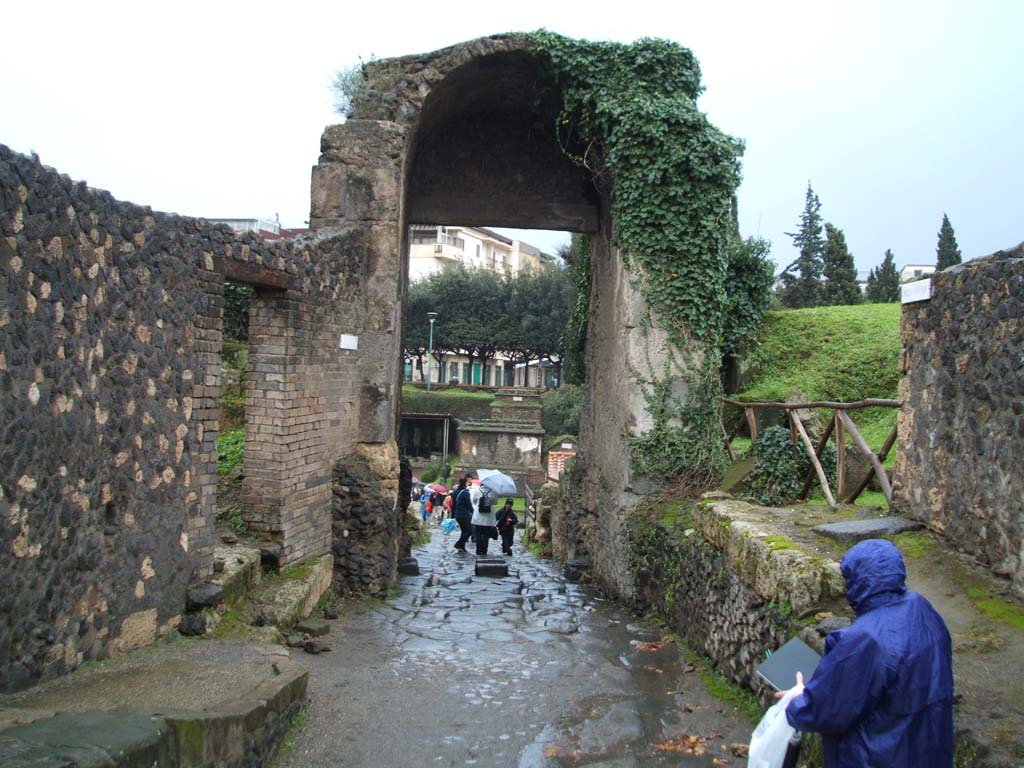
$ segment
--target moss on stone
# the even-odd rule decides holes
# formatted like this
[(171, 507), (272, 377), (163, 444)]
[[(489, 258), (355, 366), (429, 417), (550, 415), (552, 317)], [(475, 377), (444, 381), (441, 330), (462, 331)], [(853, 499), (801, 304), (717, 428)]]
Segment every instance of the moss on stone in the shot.
[(898, 534), (884, 537), (891, 541), (898, 547), (905, 558), (912, 559), (917, 559), (927, 554), (934, 542), (928, 534), (923, 532), (906, 532)]
[(769, 536), (764, 538), (765, 544), (766, 542), (772, 551), (789, 550), (795, 550), (799, 549), (793, 541), (783, 536)]

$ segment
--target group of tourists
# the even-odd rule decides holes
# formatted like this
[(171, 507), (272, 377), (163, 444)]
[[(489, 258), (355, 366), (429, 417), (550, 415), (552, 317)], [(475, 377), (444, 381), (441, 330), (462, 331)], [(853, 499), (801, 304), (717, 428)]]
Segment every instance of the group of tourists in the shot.
[(501, 549), (504, 555), (511, 555), (515, 529), (518, 524), (518, 517), (513, 510), (513, 498), (507, 498), (503, 506), (495, 510), (496, 495), (474, 482), (471, 474), (467, 474), (459, 480), (457, 486), (445, 493), (426, 485), (413, 491), (413, 500), (419, 502), (421, 515), (425, 525), (431, 522), (438, 525), (448, 518), (455, 519), (461, 534), (454, 546), (457, 550), (465, 552), (467, 541), (473, 540), (478, 556), (486, 555), (491, 541), (501, 540)]
[(512, 498), (507, 498), (503, 506), (497, 510), (493, 508), (497, 499), (495, 495), (470, 482), (471, 476), (467, 474), (460, 479), (457, 487), (453, 489), (450, 496), (452, 500), (451, 515), (459, 525), (460, 535), (454, 546), (456, 550), (465, 552), (467, 542), (473, 537), (478, 557), (486, 555), (491, 541), (500, 538), (503, 555), (511, 555), (515, 528), (518, 523), (518, 518), (514, 511)]

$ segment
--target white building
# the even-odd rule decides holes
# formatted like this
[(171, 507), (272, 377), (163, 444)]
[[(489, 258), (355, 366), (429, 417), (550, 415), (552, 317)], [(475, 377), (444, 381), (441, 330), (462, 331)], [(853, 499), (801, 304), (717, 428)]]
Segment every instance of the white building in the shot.
[[(555, 263), (553, 257), (525, 242), (509, 238), (483, 227), (412, 225), (410, 229), (409, 278), (411, 283), (456, 264), (486, 269), (512, 276), (524, 270), (541, 270)], [(521, 386), (525, 378), (525, 366), (521, 363), (513, 368), (512, 363), (500, 355), (487, 365), (475, 361), (472, 367), (466, 355), (445, 355), (439, 368), (435, 361), (431, 362), (430, 379), (436, 383), (447, 383), (456, 378), (461, 384), (489, 386)], [(532, 360), (530, 368), (531, 386), (557, 386), (557, 379), (549, 369)], [(404, 377), (406, 381), (420, 380), (412, 360), (406, 358)]]
[(542, 269), (553, 263), (553, 258), (531, 245), (519, 240), (514, 240), (482, 227), (411, 225), (410, 230), (409, 278), (412, 282), (444, 269), (446, 265), (462, 264), (468, 267), (479, 267), (507, 274), (514, 275), (525, 269)]
[(934, 274), (936, 270), (936, 264), (918, 265), (908, 264), (901, 269), (899, 275), (899, 282), (901, 284), (917, 280)]

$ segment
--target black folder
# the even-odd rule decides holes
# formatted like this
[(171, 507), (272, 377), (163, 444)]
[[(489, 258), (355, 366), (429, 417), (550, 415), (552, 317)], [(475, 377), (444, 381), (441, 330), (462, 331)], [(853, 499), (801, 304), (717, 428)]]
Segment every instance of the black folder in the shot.
[(788, 690), (796, 684), (796, 672), (802, 672), (805, 684), (810, 680), (821, 659), (817, 653), (799, 638), (794, 637), (770, 656), (755, 670), (756, 674), (778, 691)]

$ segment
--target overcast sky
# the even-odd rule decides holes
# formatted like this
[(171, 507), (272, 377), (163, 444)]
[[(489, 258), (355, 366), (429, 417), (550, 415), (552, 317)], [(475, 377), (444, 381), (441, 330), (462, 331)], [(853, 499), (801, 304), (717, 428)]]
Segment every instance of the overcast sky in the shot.
[[(1024, 1), (996, 1), (675, 3), (475, 2), (358, 3), (96, 2), (59, 3), (37, 0), (5, 4), (0, 45), (0, 142), (22, 152), (36, 151), (44, 163), (123, 199), (167, 211), (213, 218), (279, 215), (284, 226), (303, 226), (308, 217), (310, 168), (317, 162), (321, 132), (335, 121), (329, 84), (334, 71), (363, 59), (427, 51), (490, 33), (545, 27), (573, 37), (627, 41), (646, 36), (666, 37), (692, 48), (701, 62), (707, 90), (699, 105), (719, 127), (747, 142), (739, 209), (742, 231), (772, 240), (774, 261), (785, 266), (796, 255), (786, 232), (796, 228), (808, 180), (820, 197), (822, 217), (843, 229), (860, 270), (868, 270), (893, 248), (897, 265), (933, 262), (942, 213), (948, 212), (965, 258), (981, 256), (1024, 240), (1024, 68), (1020, 58)], [(535, 232), (525, 238), (550, 251), (560, 237)]]

